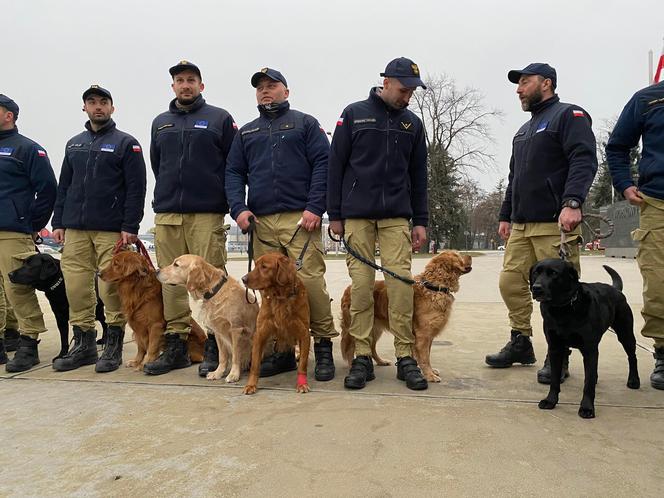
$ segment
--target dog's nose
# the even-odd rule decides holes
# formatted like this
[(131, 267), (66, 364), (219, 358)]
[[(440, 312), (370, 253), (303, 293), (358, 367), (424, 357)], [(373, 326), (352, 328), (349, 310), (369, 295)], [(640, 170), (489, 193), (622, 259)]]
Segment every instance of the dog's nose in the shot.
[(241, 278), (241, 279), (245, 286), (247, 285), (248, 278), (248, 274), (247, 274), (245, 275)]
[(543, 289), (542, 285), (538, 283), (536, 283), (531, 286), (531, 291), (533, 294), (533, 295), (542, 293)]

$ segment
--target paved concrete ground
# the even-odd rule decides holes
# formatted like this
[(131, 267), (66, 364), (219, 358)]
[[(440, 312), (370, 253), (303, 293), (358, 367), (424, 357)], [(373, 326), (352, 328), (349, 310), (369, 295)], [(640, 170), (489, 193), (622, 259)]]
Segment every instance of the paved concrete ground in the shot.
[[(109, 374), (95, 375), (92, 366), (66, 373), (54, 373), (48, 360), (58, 352), (57, 335), (52, 314), (47, 312), (51, 332), (43, 336), (40, 352), (43, 364), (25, 374), (0, 376), (1, 423), (0, 496), (503, 496), (661, 496), (664, 485), (664, 392), (651, 389), (648, 379), (653, 363), (651, 353), (638, 349), (642, 387), (638, 392), (626, 388), (627, 360), (614, 335), (608, 332), (601, 346), (595, 420), (582, 420), (576, 414), (582, 391), (582, 364), (579, 352), (571, 354), (571, 377), (563, 386), (560, 405), (553, 411), (539, 411), (536, 402), (546, 394), (546, 387), (535, 383), (536, 371), (546, 355), (539, 314), (534, 318), (537, 366), (497, 370), (484, 366), (484, 355), (502, 348), (510, 332), (497, 288), (501, 252), (474, 258), (474, 271), (463, 277), (451, 322), (433, 346), (432, 357), (444, 380), (421, 393), (410, 392), (395, 377), (395, 367), (377, 367), (377, 379), (361, 392), (346, 392), (342, 385), (346, 369), (336, 348), (337, 377), (327, 384), (311, 381), (312, 393), (296, 395), (294, 372), (261, 381), (256, 396), (242, 396), (240, 386), (197, 378), (196, 366), (154, 378), (125, 368)], [(622, 276), (640, 328), (641, 281), (635, 261), (583, 257), (584, 281), (610, 281), (600, 264), (611, 264)], [(343, 261), (328, 262), (328, 283), (338, 316), (338, 299), (348, 281)], [(392, 355), (391, 337), (385, 335), (378, 347), (384, 358)], [(247, 263), (235, 260), (228, 265), (232, 275), (241, 276)], [(135, 351), (133, 342), (125, 345), (125, 359)], [(650, 348), (652, 343), (637, 335), (640, 344)], [(417, 270), (427, 261), (415, 260)]]

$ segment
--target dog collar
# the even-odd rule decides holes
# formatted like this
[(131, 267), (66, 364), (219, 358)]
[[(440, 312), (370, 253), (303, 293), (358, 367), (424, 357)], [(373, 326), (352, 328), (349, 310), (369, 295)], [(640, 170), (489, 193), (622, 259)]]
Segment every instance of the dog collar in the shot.
[(441, 286), (439, 285), (435, 285), (426, 280), (421, 280), (423, 281), (416, 281), (416, 284), (418, 284), (424, 287), (428, 290), (436, 292), (441, 292), (445, 293), (450, 294), (450, 291), (448, 287)]
[(215, 296), (227, 281), (227, 277), (224, 275), (222, 278), (211, 290), (207, 292), (203, 295), (204, 299), (208, 300)]
[(61, 276), (53, 285), (49, 287), (49, 291), (52, 291), (56, 289), (57, 287), (63, 283), (63, 276)]

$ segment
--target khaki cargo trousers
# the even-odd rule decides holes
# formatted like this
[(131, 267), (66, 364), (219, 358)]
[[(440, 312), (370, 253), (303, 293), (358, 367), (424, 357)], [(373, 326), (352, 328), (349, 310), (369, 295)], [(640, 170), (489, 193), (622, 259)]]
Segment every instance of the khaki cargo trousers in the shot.
[[(35, 339), (42, 333), (46, 331), (42, 312), (38, 302), (35, 289), (29, 286), (14, 284), (9, 281), (8, 273), (21, 267), (24, 259), (36, 253), (34, 243), (30, 235), (24, 233), (0, 231), (0, 278), (3, 288), (2, 309), (0, 309), (0, 335), (4, 337), (4, 330), (9, 327), (18, 329), (23, 334)], [(6, 319), (7, 309), (12, 309), (18, 324), (12, 323)]]
[[(331, 338), (337, 336), (331, 311), (330, 297), (327, 291), (325, 277), (326, 266), (321, 248), (321, 229), (312, 232), (308, 247), (303, 257), (302, 268), (298, 271), (298, 275), (302, 280), (307, 290), (310, 309), (310, 329), (315, 342), (319, 342), (321, 338)], [(297, 224), (302, 216), (302, 212), (288, 212), (256, 217), (257, 223), (253, 246), (254, 252), (254, 260), (269, 252), (280, 252), (294, 260), (298, 258), (309, 236), (309, 232), (303, 229), (297, 230)]]
[[(67, 298), (69, 303), (69, 321), (72, 326), (77, 326), (84, 330), (95, 330), (95, 311), (97, 300), (95, 289), (95, 273), (110, 264), (116, 243), (121, 237), (119, 232), (66, 229), (65, 234), (65, 242), (61, 260), (61, 267), (65, 282)], [(115, 284), (105, 282), (99, 279), (98, 284), (100, 298), (104, 304), (106, 320), (107, 324), (124, 328), (126, 321), (122, 313), (120, 301)]]
[[(375, 244), (378, 239), (382, 266), (404, 277), (411, 278), (412, 237), (408, 221), (403, 217), (377, 220), (361, 219), (346, 219), (344, 226), (345, 236), (350, 246), (363, 257), (371, 261), (375, 261)], [(345, 258), (352, 282), (350, 314), (351, 318), (350, 333), (355, 339), (356, 345), (355, 356), (371, 356), (371, 334), (374, 318), (374, 306), (373, 291), (375, 279), (375, 270), (349, 254)], [(394, 336), (394, 345), (397, 358), (413, 355), (414, 336), (412, 331), (413, 287), (385, 274), (385, 280), (389, 303), (389, 317), (390, 329)]]
[(4, 330), (7, 329), (19, 330), (18, 323), (12, 307), (8, 303), (4, 288), (4, 280), (0, 275), (0, 338), (3, 337)]
[[(158, 213), (155, 217), (155, 247), (158, 266), (162, 268), (172, 264), (176, 258), (185, 254), (194, 254), (202, 257), (209, 263), (218, 268), (224, 268), (227, 259), (226, 244), (226, 231), (224, 227), (224, 214), (212, 213)], [(165, 333), (177, 333), (186, 338), (191, 329), (191, 312), (186, 288), (182, 286), (164, 285), (162, 289), (163, 295), (164, 312), (167, 325)]]
[(664, 347), (664, 201), (641, 194), (645, 201), (640, 210), (640, 219), (639, 228), (632, 232), (633, 239), (639, 242), (639, 248), (637, 254), (637, 260), (643, 280), (643, 308), (641, 312), (645, 322), (641, 331), (642, 335), (653, 339), (657, 348)]
[[(511, 233), (506, 246), (503, 261), (503, 267), (499, 279), (499, 287), (502, 298), (508, 310), (510, 327), (526, 336), (532, 336), (531, 316), (533, 309), (533, 302), (529, 287), (529, 276), (530, 268), (538, 261), (549, 258), (559, 258), (560, 242), (561, 244), (560, 230), (557, 223), (512, 223), (511, 228)], [(574, 265), (580, 276), (580, 268), (578, 243), (581, 232), (579, 226), (575, 230), (566, 235), (566, 242), (570, 251), (569, 261)]]

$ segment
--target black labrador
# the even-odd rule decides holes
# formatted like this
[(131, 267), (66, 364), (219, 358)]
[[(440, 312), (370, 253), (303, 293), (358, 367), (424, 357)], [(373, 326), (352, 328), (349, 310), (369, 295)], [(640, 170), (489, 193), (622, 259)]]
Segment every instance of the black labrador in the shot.
[[(32, 286), (36, 289), (44, 292), (54, 314), (60, 334), (61, 349), (59, 353), (53, 360), (63, 357), (69, 350), (69, 307), (64, 280), (60, 265), (60, 261), (48, 254), (38, 253), (25, 259), (22, 267), (9, 273), (8, 277), (12, 283)], [(100, 322), (103, 329), (102, 341), (104, 341), (107, 334), (107, 328), (103, 303), (99, 297), (96, 280), (95, 285), (97, 296), (97, 305), (95, 311), (95, 319)]]
[(641, 386), (637, 370), (636, 341), (633, 330), (633, 314), (622, 291), (623, 283), (617, 272), (608, 266), (603, 266), (612, 278), (612, 284), (580, 282), (577, 271), (571, 263), (558, 259), (547, 259), (534, 264), (530, 271), (530, 290), (535, 300), (539, 301), (551, 365), (551, 382), (548, 396), (539, 402), (539, 409), (554, 409), (558, 401), (563, 360), (570, 346), (579, 349), (583, 356), (585, 377), (583, 395), (578, 413), (581, 418), (595, 418), (594, 403), (598, 364), (598, 346), (605, 331), (611, 326), (628, 356), (629, 368), (627, 387), (637, 389)]

